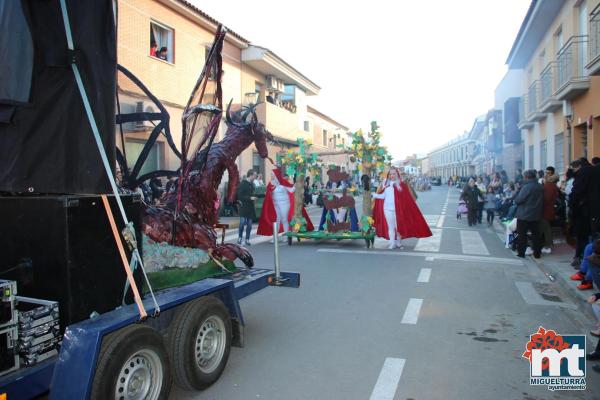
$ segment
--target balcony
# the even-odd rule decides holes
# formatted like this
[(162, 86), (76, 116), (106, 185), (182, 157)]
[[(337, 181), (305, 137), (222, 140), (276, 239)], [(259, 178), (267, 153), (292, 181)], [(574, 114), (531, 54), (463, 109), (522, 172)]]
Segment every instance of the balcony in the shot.
[(539, 91), (539, 81), (537, 80), (530, 85), (527, 95), (528, 100), (527, 103), (527, 119), (532, 122), (538, 121), (546, 117), (540, 110), (539, 105), (539, 98), (540, 100)]
[(600, 4), (591, 14), (589, 22), (589, 38), (588, 59), (589, 61), (586, 67), (588, 70), (590, 75), (600, 75)]
[(300, 124), (298, 114), (273, 104), (266, 102), (258, 105), (256, 109), (258, 119), (266, 126), (267, 130), (273, 134), (277, 140), (282, 140), (289, 143), (295, 143), (299, 137), (308, 140), (312, 140), (312, 136), (311, 134), (300, 129)]
[(557, 90), (554, 96), (559, 100), (572, 100), (589, 89), (591, 80), (585, 69), (588, 40), (587, 34), (580, 36), (572, 36), (557, 54)]
[(519, 121), (517, 125), (519, 129), (527, 129), (533, 127), (533, 121), (529, 120), (526, 111), (528, 108), (528, 102), (527, 95), (524, 95), (520, 98), (519, 103)]
[(550, 62), (543, 70), (540, 76), (540, 97), (539, 106), (541, 113), (550, 113), (562, 107), (562, 101), (558, 100), (554, 95), (556, 88), (556, 62)]

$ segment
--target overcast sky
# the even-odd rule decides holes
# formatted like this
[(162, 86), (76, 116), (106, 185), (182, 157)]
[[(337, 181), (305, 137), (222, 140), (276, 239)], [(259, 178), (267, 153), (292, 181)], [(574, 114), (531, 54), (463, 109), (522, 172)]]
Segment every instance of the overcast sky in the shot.
[(309, 98), (309, 103), (322, 112), (354, 130), (368, 127), (371, 120), (377, 120), (384, 135), (383, 140), (397, 160), (413, 153), (425, 153), (470, 128), (476, 116), (487, 112), (493, 105), (495, 88), (506, 72), (505, 61), (531, 0), (442, 0), (418, 1), (400, 0), (342, 1), (310, 0), (296, 1), (274, 0), (244, 1), (190, 0), (204, 11), (253, 43), (270, 49), (322, 88), (320, 95)]

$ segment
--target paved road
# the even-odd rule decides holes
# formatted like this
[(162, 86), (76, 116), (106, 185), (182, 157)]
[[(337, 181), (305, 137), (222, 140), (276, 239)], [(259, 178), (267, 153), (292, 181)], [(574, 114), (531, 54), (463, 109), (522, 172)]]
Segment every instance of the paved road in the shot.
[[(544, 387), (530, 387), (528, 362), (521, 357), (525, 344), (540, 325), (563, 334), (582, 334), (591, 327), (567, 300), (557, 297), (553, 287), (532, 261), (518, 259), (507, 250), (494, 230), (484, 225), (469, 229), (465, 220), (457, 221), (455, 215), (458, 191), (437, 186), (427, 193), (419, 193), (419, 204), (434, 233), (433, 238), (405, 241), (403, 250), (387, 250), (383, 241), (377, 241), (375, 249), (366, 250), (363, 242), (303, 242), (281, 248), (282, 268), (302, 273), (301, 289), (269, 288), (241, 301), (246, 322), (246, 348), (232, 350), (227, 368), (219, 381), (201, 394), (173, 390), (172, 399), (271, 399), (275, 400), (314, 399), (417, 399), (491, 399), (600, 399), (599, 376), (588, 367), (587, 391), (581, 392), (550, 392)], [(272, 267), (273, 245), (264, 243), (251, 247), (258, 266)], [(595, 345), (596, 339), (588, 337), (588, 346)]]

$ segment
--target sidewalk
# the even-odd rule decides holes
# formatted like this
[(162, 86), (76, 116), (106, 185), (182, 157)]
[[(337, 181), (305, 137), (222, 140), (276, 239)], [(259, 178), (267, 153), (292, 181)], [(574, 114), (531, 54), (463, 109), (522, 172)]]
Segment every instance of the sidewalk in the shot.
[[(570, 264), (574, 255), (574, 248), (567, 244), (563, 237), (558, 235), (554, 232), (554, 246), (551, 254), (543, 254), (539, 260), (531, 256), (527, 257), (537, 264), (540, 269), (550, 281), (556, 282), (558, 289), (572, 301), (577, 306), (579, 311), (592, 321), (596, 321), (596, 318), (587, 299), (590, 295), (600, 291), (600, 289), (596, 288), (589, 290), (580, 290), (575, 287), (581, 282), (570, 280), (570, 276), (577, 272)], [(500, 237), (504, 237), (506, 228), (504, 224), (498, 222), (494, 224), (494, 228)]]

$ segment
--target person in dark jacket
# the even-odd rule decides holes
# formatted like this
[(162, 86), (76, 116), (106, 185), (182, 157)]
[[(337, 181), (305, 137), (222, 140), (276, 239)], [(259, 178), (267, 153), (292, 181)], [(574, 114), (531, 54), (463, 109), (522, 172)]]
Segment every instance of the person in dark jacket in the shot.
[(569, 198), (569, 203), (573, 228), (577, 241), (575, 255), (571, 265), (576, 268), (580, 266), (585, 248), (590, 241), (591, 229), (592, 224), (590, 222), (592, 217), (590, 212), (592, 208), (590, 202), (593, 189), (591, 183), (593, 176), (594, 169), (585, 158), (581, 158), (572, 162), (571, 166), (574, 172), (574, 180), (572, 189)]
[(255, 171), (251, 169), (247, 172), (246, 177), (239, 185), (237, 191), (237, 198), (239, 205), (239, 213), (240, 221), (238, 235), (238, 244), (242, 244), (242, 239), (244, 227), (246, 227), (245, 245), (250, 246), (250, 237), (252, 229), (252, 221), (256, 218), (254, 201), (257, 199), (253, 196), (255, 187), (253, 182), (257, 175)]
[(475, 181), (472, 177), (468, 182), (463, 191), (461, 195), (461, 199), (467, 203), (468, 215), (468, 222), (469, 226), (476, 225), (478, 216), (479, 204), (480, 199), (483, 199), (483, 195), (475, 184)]
[(516, 214), (517, 222), (517, 257), (525, 258), (527, 243), (527, 233), (531, 230), (532, 240), (533, 254), (535, 258), (539, 258), (541, 254), (541, 246), (540, 223), (543, 213), (543, 188), (537, 181), (537, 174), (535, 170), (526, 170), (523, 175), (524, 180), (522, 188), (516, 196), (514, 202), (517, 206)]

